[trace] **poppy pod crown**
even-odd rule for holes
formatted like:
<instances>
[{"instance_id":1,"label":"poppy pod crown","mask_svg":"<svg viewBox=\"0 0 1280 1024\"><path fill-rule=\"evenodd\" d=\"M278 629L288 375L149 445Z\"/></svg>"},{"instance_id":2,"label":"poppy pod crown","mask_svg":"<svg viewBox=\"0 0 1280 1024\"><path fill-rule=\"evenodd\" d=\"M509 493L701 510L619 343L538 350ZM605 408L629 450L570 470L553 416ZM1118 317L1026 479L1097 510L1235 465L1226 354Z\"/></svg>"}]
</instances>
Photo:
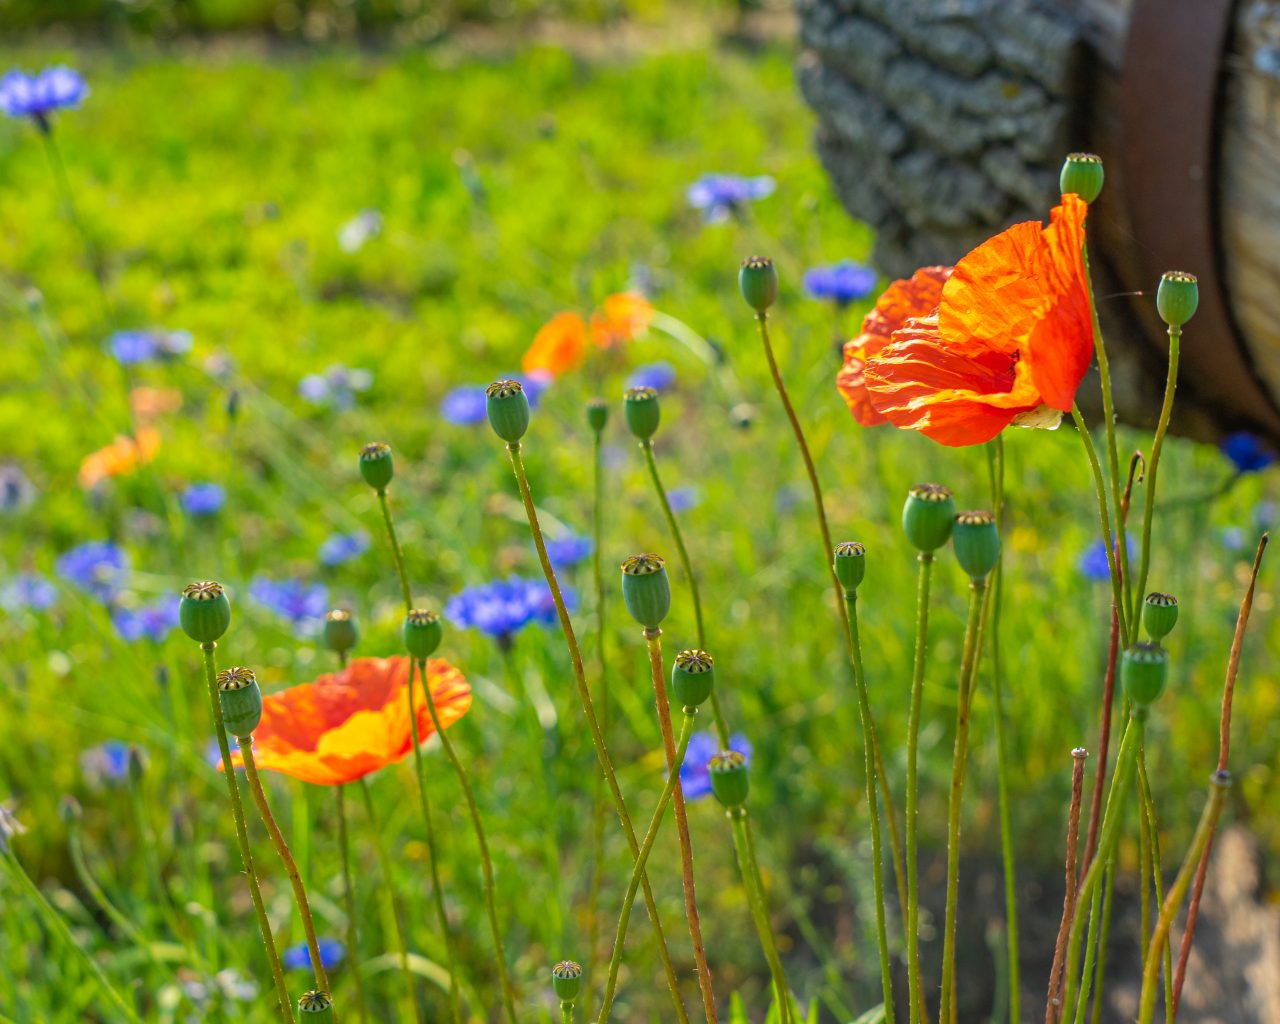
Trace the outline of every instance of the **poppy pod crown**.
<instances>
[{"instance_id":1,"label":"poppy pod crown","mask_svg":"<svg viewBox=\"0 0 1280 1024\"><path fill-rule=\"evenodd\" d=\"M530 418L530 408L528 398L521 383L512 379L501 379L486 386L486 412L491 426L496 434L509 444L518 444L528 429Z\"/></svg>"},{"instance_id":2,"label":"poppy pod crown","mask_svg":"<svg viewBox=\"0 0 1280 1024\"><path fill-rule=\"evenodd\" d=\"M565 960L556 964L552 969L552 978L553 990L557 998L566 1003L572 1003L577 997L580 991L583 968L576 961Z\"/></svg>"},{"instance_id":3,"label":"poppy pod crown","mask_svg":"<svg viewBox=\"0 0 1280 1024\"><path fill-rule=\"evenodd\" d=\"M371 487L378 491L384 491L394 477L394 463L391 447L383 442L370 442L360 449L358 462L361 476Z\"/></svg>"},{"instance_id":4,"label":"poppy pod crown","mask_svg":"<svg viewBox=\"0 0 1280 1024\"><path fill-rule=\"evenodd\" d=\"M710 654L700 649L681 650L675 657L672 668L672 686L676 696L685 709L696 708L709 698L714 686L714 660Z\"/></svg>"},{"instance_id":5,"label":"poppy pod crown","mask_svg":"<svg viewBox=\"0 0 1280 1024\"><path fill-rule=\"evenodd\" d=\"M865 575L865 547L861 542L846 541L835 545L833 552L833 569L843 589L850 593L857 590Z\"/></svg>"},{"instance_id":6,"label":"poppy pod crown","mask_svg":"<svg viewBox=\"0 0 1280 1024\"><path fill-rule=\"evenodd\" d=\"M226 631L230 624L231 612L229 601L221 584L214 581L201 581L189 584L182 591L179 612L180 625L190 638L201 644L216 642Z\"/></svg>"}]
</instances>

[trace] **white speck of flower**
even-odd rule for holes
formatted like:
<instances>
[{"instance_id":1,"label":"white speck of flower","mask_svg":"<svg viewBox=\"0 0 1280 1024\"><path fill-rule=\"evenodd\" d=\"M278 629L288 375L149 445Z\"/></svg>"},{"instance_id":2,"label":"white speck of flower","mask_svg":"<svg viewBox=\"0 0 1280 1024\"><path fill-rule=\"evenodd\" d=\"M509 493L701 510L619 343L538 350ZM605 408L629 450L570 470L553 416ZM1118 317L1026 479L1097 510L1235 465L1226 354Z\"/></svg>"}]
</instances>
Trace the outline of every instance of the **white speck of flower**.
<instances>
[{"instance_id":1,"label":"white speck of flower","mask_svg":"<svg viewBox=\"0 0 1280 1024\"><path fill-rule=\"evenodd\" d=\"M9 850L9 840L14 836L24 833L27 829L18 822L9 805L0 803L0 854L7 854Z\"/></svg>"}]
</instances>

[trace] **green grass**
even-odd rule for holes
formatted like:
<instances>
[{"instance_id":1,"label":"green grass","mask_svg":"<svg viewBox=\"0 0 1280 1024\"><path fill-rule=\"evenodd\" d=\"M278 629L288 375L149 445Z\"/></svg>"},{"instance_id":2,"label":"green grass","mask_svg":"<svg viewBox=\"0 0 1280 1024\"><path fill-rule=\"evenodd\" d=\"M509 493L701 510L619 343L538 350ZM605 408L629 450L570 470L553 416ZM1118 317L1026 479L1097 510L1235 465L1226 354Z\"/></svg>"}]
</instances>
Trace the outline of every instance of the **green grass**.
<instances>
[{"instance_id":1,"label":"green grass","mask_svg":"<svg viewBox=\"0 0 1280 1024\"><path fill-rule=\"evenodd\" d=\"M855 707L801 466L734 280L739 259L756 250L775 256L784 281L775 327L785 372L819 462L836 535L866 542L870 567L860 603L870 686L900 804L916 564L896 526L908 485L930 478L951 484L963 508L989 503L983 452L943 450L917 435L856 428L833 390L832 310L799 294L799 273L810 264L868 253L869 232L842 213L809 147L812 121L794 89L790 51L623 53L604 63L546 47L484 59L453 49L411 53L265 53L249 46L77 53L35 45L4 54L6 64L76 63L94 88L85 109L58 117L56 130L84 224L105 259L113 324L190 329L195 351L180 363L122 371L102 349L108 329L77 235L63 218L38 137L25 123L0 124L0 437L40 491L31 509L0 521L0 568L46 572L71 544L110 536L132 552L138 600L174 593L191 578L220 578L232 587L237 614L223 656L257 668L269 691L329 669L329 657L242 596L254 574L317 578L362 621L362 654L397 653L401 608L371 494L355 472L358 446L379 437L398 451L393 500L417 593L436 608L465 585L537 568L504 451L487 428L450 426L437 413L444 392L512 371L537 327L561 308L589 309L643 267L657 284L654 304L717 344L724 365L712 368L659 332L558 381L536 412L525 453L543 515L582 534L591 526L587 397L618 399L629 367L662 358L678 367L656 444L667 486L697 486L702 502L681 517L700 578L727 716L754 743L752 800L785 955L799 990L847 1020L879 1000ZM210 732L196 649L178 634L159 646L118 640L104 611L64 588L54 613L0 617L0 787L30 831L14 847L118 985L140 987L151 1020L185 1020L174 982L200 963L241 969L263 989L250 1020L269 1020L269 979L240 879L221 782L204 761ZM1109 590L1081 578L1076 561L1097 533L1090 479L1073 430L1010 432L1004 647L1017 845L1029 873L1057 874L1073 745L1095 745ZM548 965L583 949L593 758L558 633L533 627L520 634L513 659L551 691L559 717L544 783L527 710L491 639L451 628L443 652L472 680L477 704L453 733L472 770L494 850L509 950L528 1020L550 1020ZM1276 497L1274 480L1258 475L1216 502L1162 517L1150 582L1181 597L1171 689L1152 716L1148 750L1171 858L1185 847L1217 752L1217 701L1259 501ZM642 637L624 618L614 567L629 553L672 548L617 400L610 430L606 533L614 751L636 819L646 820L662 782ZM708 945L722 1001L736 989L759 1020L768 988L722 814L710 800L690 806ZM1274 606L1264 586L1245 653L1232 750L1241 813L1277 848L1274 788L1280 757ZM0 921L0 1021L104 1021L89 978L30 915L5 913ZM965 590L951 556L940 559L923 738L922 822L930 849L941 848ZM441 867L468 988L491 993L495 980L471 835L447 764L428 753L436 803L448 816ZM149 469L86 495L74 482L81 458L125 427L128 386L178 387L185 407L162 422L163 448ZM324 934L342 934L331 794L274 778L271 789L311 887ZM424 850L408 762L373 780L418 952L438 953L425 885ZM706 170L773 174L779 188L742 223L705 227L684 202L684 187ZM83 802L90 864L113 901L155 946L152 963L96 916L71 871L57 804L68 793ZM975 851L994 851L994 750L985 674L979 686L965 835ZM667 1008L644 914L636 913L616 1020L657 1021ZM147 749L141 826L122 785L90 786L77 754L110 738ZM349 412L318 411L296 396L300 377L336 362L373 371L375 384ZM391 948L373 852L356 811L361 947L366 959ZM1165 450L1164 495L1206 491L1229 472L1218 452L1178 441ZM651 864L678 962L687 966L674 832L664 834ZM223 483L231 498L214 527L183 520L175 495L201 479ZM367 556L334 571L319 569L314 552L326 535L358 528L375 540ZM282 942L302 939L270 847L257 844ZM367 207L384 214L385 232L352 255L337 245L339 226ZM603 932L611 934L629 858L611 823ZM668 654L693 640L688 593L677 573ZM567 574L581 596L576 623L594 650L589 569ZM167 887L198 956L184 949L155 894ZM390 968L368 984L384 1008L399 997ZM758 411L750 428L735 427L729 409L744 399ZM1222 543L1227 526L1243 527L1243 550ZM558 871L546 871L546 836L559 848ZM338 972L339 1009L349 1007L350 979ZM442 993L429 982L423 997L442 1014ZM228 375L207 373L212 357L231 359Z\"/></svg>"}]
</instances>

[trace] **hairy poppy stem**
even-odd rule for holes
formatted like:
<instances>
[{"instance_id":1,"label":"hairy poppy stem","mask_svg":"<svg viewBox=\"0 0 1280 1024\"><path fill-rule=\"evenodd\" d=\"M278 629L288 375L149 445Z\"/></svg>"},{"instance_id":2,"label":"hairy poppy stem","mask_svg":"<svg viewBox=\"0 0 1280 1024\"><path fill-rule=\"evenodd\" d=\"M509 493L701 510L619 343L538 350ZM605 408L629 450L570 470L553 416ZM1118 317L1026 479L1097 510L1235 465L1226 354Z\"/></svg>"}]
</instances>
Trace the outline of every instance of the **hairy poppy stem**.
<instances>
[{"instance_id":1,"label":"hairy poppy stem","mask_svg":"<svg viewBox=\"0 0 1280 1024\"><path fill-rule=\"evenodd\" d=\"M1051 969L1046 1003L1045 1024L1054 1024L1059 1019L1060 1003L1059 996L1061 987L1063 964L1069 928L1075 908L1077 875L1077 853L1085 762L1089 753L1083 748L1079 747L1072 750L1073 763L1071 793L1068 817L1065 872L1065 890L1063 912L1055 946L1054 958Z\"/></svg>"},{"instance_id":2,"label":"hairy poppy stem","mask_svg":"<svg viewBox=\"0 0 1280 1024\"><path fill-rule=\"evenodd\" d=\"M906 874L907 878L906 933L909 979L910 1024L920 1024L928 1017L924 998L919 945L919 887L917 863L918 828L917 814L918 796L918 743L927 645L930 581L934 555L922 551L918 556L917 606L915 646L907 738L906 823Z\"/></svg>"},{"instance_id":3,"label":"hairy poppy stem","mask_svg":"<svg viewBox=\"0 0 1280 1024\"><path fill-rule=\"evenodd\" d=\"M350 848L345 796L346 784L339 784L335 788L343 885L343 900L346 917L346 940L359 1020L366 1023L368 1019L368 1010L362 982L357 942L358 938L354 892L350 863Z\"/></svg>"},{"instance_id":4,"label":"hairy poppy stem","mask_svg":"<svg viewBox=\"0 0 1280 1024\"><path fill-rule=\"evenodd\" d=\"M609 694L606 647L606 609L603 568L603 487L602 430L593 431L593 505L592 516L593 538L593 574L594 578L598 669L599 673L598 692L601 732L607 737L609 730ZM598 773L595 778L592 809L591 838L591 874L587 911L587 952L582 989L585 995L583 1020L592 1020L591 981L600 942L600 894L604 871L604 829L606 817L606 801L603 773Z\"/></svg>"},{"instance_id":5,"label":"hairy poppy stem","mask_svg":"<svg viewBox=\"0 0 1280 1024\"><path fill-rule=\"evenodd\" d=\"M637 857L640 849L633 824L619 785L587 684L581 653L567 608L548 554L522 460L520 442L507 442L507 449L527 516L542 570L552 594L558 620L570 654L576 684L598 759L633 858ZM646 906L658 940L659 956L663 966L679 1024L688 1024L688 1017L679 993L679 985L647 874L642 874L641 881Z\"/></svg>"},{"instance_id":6,"label":"hairy poppy stem","mask_svg":"<svg viewBox=\"0 0 1280 1024\"><path fill-rule=\"evenodd\" d=\"M1158 821L1156 817L1155 805L1146 767L1144 751L1139 760L1138 767L1139 794L1142 801L1142 814L1140 819L1150 833L1151 858L1148 867L1158 906L1162 905L1164 899L1163 868ZM1164 962L1164 991L1166 1007L1173 1007L1173 976L1172 945L1166 941L1161 952ZM1144 918L1143 942L1150 936L1149 921ZM1147 886L1144 881L1144 895Z\"/></svg>"},{"instance_id":7,"label":"hairy poppy stem","mask_svg":"<svg viewBox=\"0 0 1280 1024\"><path fill-rule=\"evenodd\" d=\"M655 694L657 712L668 769L676 774L673 804L680 849L683 894L695 965L707 1024L716 1024L717 1019L711 970L707 961L696 897L693 855L683 791L679 781L679 769L682 759L677 753L666 686L661 643L661 628L653 627L644 630Z\"/></svg>"},{"instance_id":8,"label":"hairy poppy stem","mask_svg":"<svg viewBox=\"0 0 1280 1024\"><path fill-rule=\"evenodd\" d=\"M769 918L767 902L746 806L741 805L728 811L734 834L735 848L757 932L770 970L781 1024L791 1024L792 1018L789 986L778 952Z\"/></svg>"},{"instance_id":9,"label":"hairy poppy stem","mask_svg":"<svg viewBox=\"0 0 1280 1024\"><path fill-rule=\"evenodd\" d=\"M966 774L973 691L981 652L983 619L988 592L986 578L976 578L971 581L969 607L965 632L958 694L957 717L948 812L947 896L946 903L939 1021L944 1023L953 1019L956 998L955 983L955 954L959 867L960 815Z\"/></svg>"},{"instance_id":10,"label":"hairy poppy stem","mask_svg":"<svg viewBox=\"0 0 1280 1024\"><path fill-rule=\"evenodd\" d=\"M230 749L219 696L214 657L215 642L201 643L204 668L218 744L229 796L241 859L274 981L281 1018L291 1024L294 1020L293 1008L254 866L242 800L230 755Z\"/></svg>"},{"instance_id":11,"label":"hairy poppy stem","mask_svg":"<svg viewBox=\"0 0 1280 1024\"><path fill-rule=\"evenodd\" d=\"M622 905L613 949L610 960L599 1023L604 1024L608 1021L614 999L629 919L645 869L667 807L679 783L679 775L687 750L697 709L685 708L675 760L668 768L667 780L638 852Z\"/></svg>"},{"instance_id":12,"label":"hairy poppy stem","mask_svg":"<svg viewBox=\"0 0 1280 1024\"><path fill-rule=\"evenodd\" d=\"M402 909L395 890L390 857L381 830L367 777L362 777L360 781L361 791L381 870L391 912L396 947L406 988L407 997L416 1019L421 1023L414 976L410 967L405 935Z\"/></svg>"},{"instance_id":13,"label":"hairy poppy stem","mask_svg":"<svg viewBox=\"0 0 1280 1024\"><path fill-rule=\"evenodd\" d=\"M663 513L677 550L683 570L689 582L694 611L698 648L707 650L706 635L698 585L679 524L670 505L666 491L662 483L653 451L651 439L644 439L640 444ZM710 696L710 705L717 735L722 749L728 749L730 739L728 729L719 702L718 695L713 691Z\"/></svg>"},{"instance_id":14,"label":"hairy poppy stem","mask_svg":"<svg viewBox=\"0 0 1280 1024\"><path fill-rule=\"evenodd\" d=\"M392 555L407 614L413 607L412 593L408 579L403 556L391 514L385 488L377 491L378 499Z\"/></svg>"},{"instance_id":15,"label":"hairy poppy stem","mask_svg":"<svg viewBox=\"0 0 1280 1024\"><path fill-rule=\"evenodd\" d=\"M1188 852L1163 903L1154 934L1146 952L1138 1024L1151 1024L1154 1014L1160 962L1159 949L1168 941L1171 927L1189 887L1198 862L1204 855L1216 828L1231 781L1230 773L1219 769L1213 776L1208 798Z\"/></svg>"},{"instance_id":16,"label":"hairy poppy stem","mask_svg":"<svg viewBox=\"0 0 1280 1024\"><path fill-rule=\"evenodd\" d=\"M423 685L426 703L437 735L447 758L450 762L461 786L479 849L486 907L495 948L497 969L504 1007L509 1024L517 1024L514 995L509 975L502 932L498 919L493 865L485 832L468 774L440 718L426 678L426 662L418 660L418 673ZM414 683L411 676L410 689Z\"/></svg>"},{"instance_id":17,"label":"hairy poppy stem","mask_svg":"<svg viewBox=\"0 0 1280 1024\"><path fill-rule=\"evenodd\" d=\"M256 764L252 736L239 736L237 741L242 757L249 789L274 847L285 868L302 921L313 973L319 988L326 993L331 992L326 970L322 958L308 898L298 868L287 843L270 807Z\"/></svg>"},{"instance_id":18,"label":"hairy poppy stem","mask_svg":"<svg viewBox=\"0 0 1280 1024\"><path fill-rule=\"evenodd\" d=\"M1104 545L1106 549L1115 606L1122 636L1127 638L1130 634L1127 614L1125 609L1121 571L1116 554L1117 541L1112 529L1112 519L1103 472L1092 437L1078 405L1073 405L1072 416L1085 449L1093 475Z\"/></svg>"},{"instance_id":19,"label":"hairy poppy stem","mask_svg":"<svg viewBox=\"0 0 1280 1024\"><path fill-rule=\"evenodd\" d=\"M444 946L449 982L450 1013L455 1024L460 1024L462 1018L453 944L443 898L443 890L439 875L438 852L430 803L414 698L413 676L417 663L411 660L409 684L407 694L420 806L425 825L432 886L433 903ZM415 1014L421 1024L421 1012L415 1000ZM423 671L424 690L428 686Z\"/></svg>"}]
</instances>

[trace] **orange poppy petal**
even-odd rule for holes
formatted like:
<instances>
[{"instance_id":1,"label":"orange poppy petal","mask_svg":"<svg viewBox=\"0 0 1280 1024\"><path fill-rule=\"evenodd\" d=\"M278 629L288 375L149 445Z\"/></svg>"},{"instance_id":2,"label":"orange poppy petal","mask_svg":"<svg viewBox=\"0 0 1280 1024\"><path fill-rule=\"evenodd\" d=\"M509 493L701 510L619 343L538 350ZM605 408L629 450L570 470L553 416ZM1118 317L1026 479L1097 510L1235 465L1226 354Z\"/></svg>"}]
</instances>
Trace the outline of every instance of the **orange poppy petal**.
<instances>
[{"instance_id":1,"label":"orange poppy petal","mask_svg":"<svg viewBox=\"0 0 1280 1024\"><path fill-rule=\"evenodd\" d=\"M573 369L580 365L585 355L587 344L587 330L582 315L568 310L556 315L539 329L522 359L522 368L526 373L545 372L554 376Z\"/></svg>"},{"instance_id":2,"label":"orange poppy petal","mask_svg":"<svg viewBox=\"0 0 1280 1024\"><path fill-rule=\"evenodd\" d=\"M607 348L613 345L633 340L648 331L653 315L653 307L645 297L636 293L622 292L608 296L601 305L601 309L592 315L591 332L593 342L600 347Z\"/></svg>"},{"instance_id":3,"label":"orange poppy petal","mask_svg":"<svg viewBox=\"0 0 1280 1024\"><path fill-rule=\"evenodd\" d=\"M79 470L78 479L82 488L89 489L108 478L126 474L151 461L158 451L160 444L160 434L154 427L140 427L133 437L119 434L112 443L84 457Z\"/></svg>"},{"instance_id":4,"label":"orange poppy petal","mask_svg":"<svg viewBox=\"0 0 1280 1024\"><path fill-rule=\"evenodd\" d=\"M939 314L940 334L951 343L961 338L985 343L999 349L1015 343L1045 404L1064 412L1070 412L1079 386L1093 356L1093 335L1082 257L1087 204L1071 193L1052 212L1048 228L1035 221L1017 224L974 249L958 263L943 291Z\"/></svg>"}]
</instances>

